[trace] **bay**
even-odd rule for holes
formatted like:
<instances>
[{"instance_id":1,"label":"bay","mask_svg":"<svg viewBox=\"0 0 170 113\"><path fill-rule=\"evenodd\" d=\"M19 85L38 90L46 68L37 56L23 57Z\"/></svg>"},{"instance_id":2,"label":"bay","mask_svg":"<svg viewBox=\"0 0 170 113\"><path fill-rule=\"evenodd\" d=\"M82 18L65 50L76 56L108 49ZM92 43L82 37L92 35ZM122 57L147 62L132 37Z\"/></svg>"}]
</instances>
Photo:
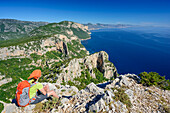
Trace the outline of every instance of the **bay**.
<instances>
[{"instance_id":1,"label":"bay","mask_svg":"<svg viewBox=\"0 0 170 113\"><path fill-rule=\"evenodd\" d=\"M88 40L82 41L82 43L91 54L100 51L106 51L109 55L109 60L114 63L117 69L119 74L124 74L131 73L138 74L145 71L147 72L151 72L151 71L159 73L161 75L166 77L166 79L170 79L170 39L167 34L162 34L158 32L145 32L141 30L125 29L105 29L101 30L96 30L92 31L91 38L92 39Z\"/></svg>"}]
</instances>

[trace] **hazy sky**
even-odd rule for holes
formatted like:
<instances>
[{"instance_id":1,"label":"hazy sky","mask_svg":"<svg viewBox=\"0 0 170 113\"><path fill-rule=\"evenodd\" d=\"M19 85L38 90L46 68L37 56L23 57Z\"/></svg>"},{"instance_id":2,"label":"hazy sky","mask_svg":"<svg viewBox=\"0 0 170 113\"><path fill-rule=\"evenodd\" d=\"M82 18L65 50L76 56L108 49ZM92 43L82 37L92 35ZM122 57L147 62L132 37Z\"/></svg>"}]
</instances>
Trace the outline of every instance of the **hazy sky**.
<instances>
[{"instance_id":1,"label":"hazy sky","mask_svg":"<svg viewBox=\"0 0 170 113\"><path fill-rule=\"evenodd\" d=\"M112 24L121 23L133 24L148 25L155 25L170 26L170 0L0 0L0 18L6 18L23 20L34 21L38 21L57 22L61 21L66 20L82 23L108 23Z\"/></svg>"}]
</instances>

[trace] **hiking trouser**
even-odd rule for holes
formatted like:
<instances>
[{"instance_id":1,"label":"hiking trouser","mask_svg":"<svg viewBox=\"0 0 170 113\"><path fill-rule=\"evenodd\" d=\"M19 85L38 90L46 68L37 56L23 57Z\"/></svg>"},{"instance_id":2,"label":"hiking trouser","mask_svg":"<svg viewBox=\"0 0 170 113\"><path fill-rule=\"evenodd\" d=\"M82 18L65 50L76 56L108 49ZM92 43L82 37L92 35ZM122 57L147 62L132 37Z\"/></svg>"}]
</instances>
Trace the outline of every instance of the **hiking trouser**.
<instances>
[{"instance_id":1,"label":"hiking trouser","mask_svg":"<svg viewBox=\"0 0 170 113\"><path fill-rule=\"evenodd\" d=\"M43 101L43 100L48 98L47 93L46 95L42 94L39 90L39 92L37 92L35 101L34 101L29 104L36 104L42 101Z\"/></svg>"}]
</instances>

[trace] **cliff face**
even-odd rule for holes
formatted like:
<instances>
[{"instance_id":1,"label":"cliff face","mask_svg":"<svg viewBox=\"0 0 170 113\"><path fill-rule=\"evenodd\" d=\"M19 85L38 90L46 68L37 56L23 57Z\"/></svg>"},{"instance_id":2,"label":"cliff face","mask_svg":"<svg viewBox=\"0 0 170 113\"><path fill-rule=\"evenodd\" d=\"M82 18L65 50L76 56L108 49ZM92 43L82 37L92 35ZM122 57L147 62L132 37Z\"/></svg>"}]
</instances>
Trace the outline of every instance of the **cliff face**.
<instances>
[{"instance_id":1,"label":"cliff face","mask_svg":"<svg viewBox=\"0 0 170 113\"><path fill-rule=\"evenodd\" d=\"M104 112L113 113L142 112L146 113L151 112L169 112L170 98L170 92L166 90L162 90L156 87L147 87L140 84L140 79L137 75L131 74L122 75L118 76L117 70L113 63L109 61L109 57L107 53L103 51L98 52L90 55L89 53L81 43L81 40L90 38L88 27L74 22L63 21L59 23L53 23L40 27L29 32L29 37L16 43L12 41L10 46L4 44L0 49L0 109L3 102L4 109L2 112L8 113L15 112L57 112L61 113L76 112ZM38 80L44 84L49 84L50 90L54 90L63 99L59 100L48 100L35 105L30 105L24 108L18 108L12 101L15 97L16 88L18 83L29 76L31 72L36 69L42 69L42 77Z\"/></svg>"},{"instance_id":2,"label":"cliff face","mask_svg":"<svg viewBox=\"0 0 170 113\"><path fill-rule=\"evenodd\" d=\"M96 78L94 70L95 68L99 69L100 72L104 74L102 75L106 78L109 79L113 77L113 78L118 76L117 71L115 67L112 62L107 62L108 60L108 54L106 52L102 51L101 52L95 53L89 56L87 56L83 58L73 59L69 62L67 67L63 67L61 70L63 71L59 74L58 78L57 83L61 83L64 80L66 82L70 81L68 80L74 81L74 78L79 77L81 76L82 72L83 72L88 69L88 71L93 78ZM101 69L103 70L100 70Z\"/></svg>"},{"instance_id":3,"label":"cliff face","mask_svg":"<svg viewBox=\"0 0 170 113\"><path fill-rule=\"evenodd\" d=\"M29 35L33 36L37 35L41 37L46 36L46 38L35 41L31 41L13 46L4 47L0 48L0 59L2 60L6 60L12 58L19 58L28 57L33 53L37 53L38 55L42 55L46 53L48 51L58 51L67 55L69 54L67 43L69 43L70 46L78 46L77 48L81 50L77 52L79 52L82 50L86 51L86 50L83 45L82 47L80 40L82 40L76 35L78 35L77 30L81 29L87 36L89 33L88 28L80 24L71 22L63 22L63 24L52 24L48 25L43 28L41 27L38 29L32 31ZM56 32L55 33L49 28L53 28ZM76 55L77 54L73 52L69 53L72 54ZM47 29L48 27L48 30L44 30L45 28ZM60 30L59 30L55 28L60 28ZM88 38L90 37L86 37L84 38ZM66 26L64 25L67 24ZM77 33L74 33L75 32ZM50 35L52 36L49 36ZM80 46L81 45L81 48Z\"/></svg>"}]
</instances>

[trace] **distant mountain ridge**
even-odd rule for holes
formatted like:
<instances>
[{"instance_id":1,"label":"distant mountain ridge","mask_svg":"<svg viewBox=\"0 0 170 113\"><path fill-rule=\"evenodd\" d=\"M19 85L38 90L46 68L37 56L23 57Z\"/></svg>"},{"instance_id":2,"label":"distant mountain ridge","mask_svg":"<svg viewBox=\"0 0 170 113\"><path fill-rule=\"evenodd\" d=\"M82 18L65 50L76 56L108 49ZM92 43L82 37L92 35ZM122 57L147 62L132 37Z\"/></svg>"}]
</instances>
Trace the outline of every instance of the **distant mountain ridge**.
<instances>
[{"instance_id":1,"label":"distant mountain ridge","mask_svg":"<svg viewBox=\"0 0 170 113\"><path fill-rule=\"evenodd\" d=\"M124 28L131 27L134 25L124 24L107 24L95 23L97 24L87 23L89 24L85 24L83 25L88 26L89 30L95 30L100 29L113 28Z\"/></svg>"},{"instance_id":2,"label":"distant mountain ridge","mask_svg":"<svg viewBox=\"0 0 170 113\"><path fill-rule=\"evenodd\" d=\"M32 35L30 36L32 36L34 32L39 33L40 33L40 31L36 31L36 29L40 30L41 28L41 30L49 33L49 30L45 28L52 26L55 26L54 23L42 22L27 21L23 21L14 19L0 19L0 41L2 40L6 40L20 38L28 36ZM132 27L132 25L126 24L105 24L97 23L95 24L90 23L86 24L82 24L86 26L87 26L89 30L105 29L108 28L123 28ZM61 22L57 24L58 28L60 28L59 25L61 24L62 26L62 22ZM41 27L39 26L43 26L46 25L49 24L49 26ZM51 33L55 31L56 31L56 29L54 30L53 28L53 31L50 31Z\"/></svg>"},{"instance_id":3,"label":"distant mountain ridge","mask_svg":"<svg viewBox=\"0 0 170 113\"><path fill-rule=\"evenodd\" d=\"M0 19L0 40L5 40L19 38L29 35L27 34L34 29L40 27L38 26L43 26L48 24L48 22L39 22L27 21L23 21L12 19Z\"/></svg>"}]
</instances>

